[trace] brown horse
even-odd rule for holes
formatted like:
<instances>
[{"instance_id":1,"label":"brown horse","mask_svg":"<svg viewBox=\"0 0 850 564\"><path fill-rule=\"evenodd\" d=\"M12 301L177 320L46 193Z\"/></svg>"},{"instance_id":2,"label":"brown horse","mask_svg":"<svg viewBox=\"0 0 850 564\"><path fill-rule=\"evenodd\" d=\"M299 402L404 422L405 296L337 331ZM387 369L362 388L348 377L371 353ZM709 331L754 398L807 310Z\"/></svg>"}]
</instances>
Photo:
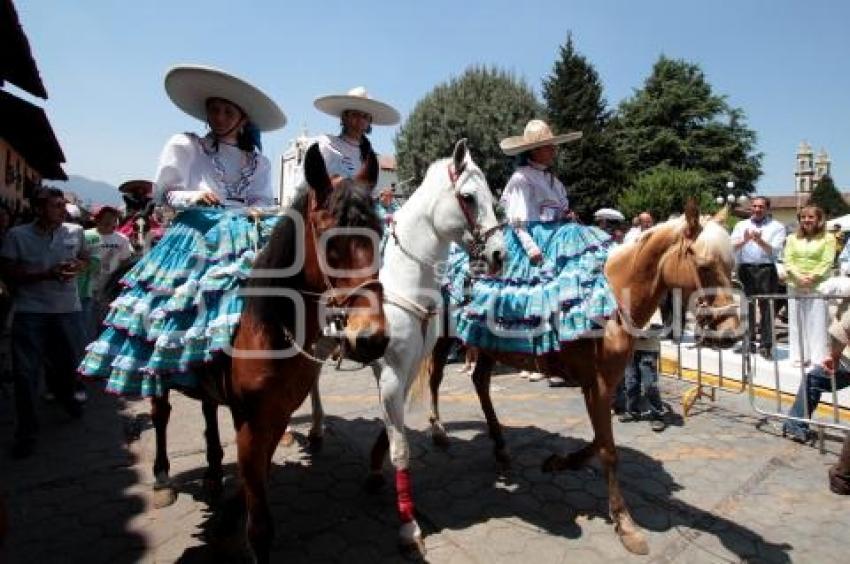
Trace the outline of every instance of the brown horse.
<instances>
[{"instance_id":1,"label":"brown horse","mask_svg":"<svg viewBox=\"0 0 850 564\"><path fill-rule=\"evenodd\" d=\"M577 451L564 456L552 455L543 464L544 472L579 468L595 454L600 458L608 485L611 518L622 542L630 552L648 554L648 545L640 529L629 514L617 478L617 457L611 423L611 400L633 350L635 329L646 325L665 293L672 289L681 289L684 303L693 295L702 303L699 316L712 331L710 337L725 340L738 336L738 319L731 292L732 251L728 233L712 220L701 226L695 206L689 206L685 218L662 224L647 232L635 243L624 245L612 252L604 270L620 305L620 316L607 322L602 335L565 344L561 352L538 357L481 350L472 378L485 415L497 458L506 462L510 459L490 395L491 371L496 361L518 368L562 376L582 389L594 433L593 441ZM450 341L445 337L435 346L431 368L422 372L429 375L432 398L430 421L435 442L444 445L448 442L439 417L438 394ZM372 458L381 462L383 455Z\"/></svg>"},{"instance_id":2,"label":"brown horse","mask_svg":"<svg viewBox=\"0 0 850 564\"><path fill-rule=\"evenodd\" d=\"M324 325L324 311L329 305L335 319L344 330L343 348L349 357L362 362L369 362L382 356L388 341L382 307L383 291L378 278L378 243L382 229L366 192L344 186L333 189L315 145L308 152L305 166L311 190L303 202L306 207L303 243L305 260L302 270L290 278L254 277L248 285L248 297L233 344L229 402L237 433L238 462L247 514L247 536L259 562L268 561L274 523L268 506L267 485L272 457L293 413L303 402L320 372L321 363L305 352L313 349ZM273 239L258 259L254 270L270 272L290 266L296 254L294 237L282 236ZM295 290L302 298L295 308L291 296L280 294L280 288ZM293 226L292 221L275 228L287 233Z\"/></svg>"},{"instance_id":3,"label":"brown horse","mask_svg":"<svg viewBox=\"0 0 850 564\"><path fill-rule=\"evenodd\" d=\"M372 155L354 181L333 189L318 148L314 144L305 155L305 177L310 187L277 222L269 242L256 259L251 277L243 292L245 303L229 357L201 368L203 387L188 394L202 401L206 432L208 466L203 485L214 495L221 491L223 453L218 432L217 405L229 404L237 432L238 460L248 512L248 533L259 560L267 559L272 527L265 494L271 457L293 411L302 403L322 367L309 352L327 321L332 320L342 341L341 348L352 359L367 362L382 356L387 342L382 305L382 288L377 279L377 246L381 232L380 222L371 205L368 189L354 184L373 184L377 177L377 161ZM171 409L166 396L152 398L152 417L156 431L155 490L167 493L159 496L158 505L166 504L176 497L168 475L169 466L166 449L166 428Z\"/></svg>"}]
</instances>

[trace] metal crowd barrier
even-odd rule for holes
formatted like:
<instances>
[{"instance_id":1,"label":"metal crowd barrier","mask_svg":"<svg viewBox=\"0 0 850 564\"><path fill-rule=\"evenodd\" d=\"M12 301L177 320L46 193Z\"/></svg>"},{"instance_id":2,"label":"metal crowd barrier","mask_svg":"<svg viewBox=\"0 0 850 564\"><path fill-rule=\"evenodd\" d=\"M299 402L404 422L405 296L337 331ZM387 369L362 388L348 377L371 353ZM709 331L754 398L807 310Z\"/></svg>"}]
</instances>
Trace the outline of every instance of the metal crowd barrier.
<instances>
[{"instance_id":1,"label":"metal crowd barrier","mask_svg":"<svg viewBox=\"0 0 850 564\"><path fill-rule=\"evenodd\" d=\"M787 386L795 370L799 370L799 382L805 382L807 375L815 365L820 364L823 359L811 359L812 365L792 366L785 354L785 347L778 347L781 332L777 323L777 302L787 301L789 310L792 302L820 300L835 304L847 299L850 306L850 294L761 294L747 297L740 302L741 325L746 329L751 305L758 316L758 305L761 300L768 301L769 326L773 332L773 343L769 360L752 351L749 330L743 330L739 373L730 375L725 372L725 367L735 365L727 360L731 352L713 349L706 353L696 331L694 344L684 343L681 338L675 339L677 367L675 377L685 381L683 370L693 371L693 368L684 368L683 347L695 349L696 361L694 385L684 393L682 399L683 413L686 418L698 400L705 398L715 401L718 391L739 395L747 391L749 404L753 411L772 420L783 421L789 420L807 423L817 436L820 448L824 449L825 430L830 429L840 432L850 432L850 399L846 400L847 405L841 407L835 373L829 375L831 389L824 393L818 409L808 417L789 416L790 407L799 389L805 412L808 401L808 386ZM802 308L796 307L797 319L788 319L788 340L791 323L796 323L798 343L803 351L806 332L802 325ZM716 363L716 374L705 370L704 354L712 354L712 362ZM829 418L817 417L818 412L823 413L826 409L829 413ZM827 324L835 317L827 311ZM768 398L770 405L758 400ZM781 345L788 342L783 337ZM783 409L783 399L788 407Z\"/></svg>"},{"instance_id":2,"label":"metal crowd barrier","mask_svg":"<svg viewBox=\"0 0 850 564\"><path fill-rule=\"evenodd\" d=\"M807 417L796 417L789 414L790 408L783 410L783 396L793 402L797 394L801 394L805 413L808 405L808 388L806 381L811 370L824 360L819 358L811 358L808 365L802 363L791 365L791 369L799 371L800 382L797 390L782 390L782 377L788 375L787 365L783 367L782 363L791 361L784 358L780 359L778 355L776 328L777 301L787 300L788 347L790 355L791 323L796 324L799 351L805 351L806 331L803 323L801 307L795 307L797 312L796 319L791 319L791 304L817 300L826 302L826 318L827 328L834 318L831 308L845 301L850 305L850 295L814 293L810 294L764 294L754 295L748 298L748 307L751 303L757 311L759 300L768 300L770 325L774 332L771 360L761 359L751 352L749 332L745 332L743 355L746 359L744 363L748 373L747 380L753 384L749 386L749 402L752 409L761 415L781 421L794 421L806 423L815 430L821 450L824 450L824 433L827 428L842 432L850 432L850 423L841 420L842 411L847 412L850 405L842 407L838 397L838 389L835 372L827 373L830 381L830 390L823 395L818 409ZM767 389L763 382L755 382L759 362L770 362L773 375L772 387L768 392L772 396L774 405L773 409L762 406L757 400L758 390L764 391ZM817 411L827 409L830 413L830 419L816 418ZM824 334L827 341L823 346L828 355L830 339L825 327ZM828 408L825 403L832 404Z\"/></svg>"}]
</instances>

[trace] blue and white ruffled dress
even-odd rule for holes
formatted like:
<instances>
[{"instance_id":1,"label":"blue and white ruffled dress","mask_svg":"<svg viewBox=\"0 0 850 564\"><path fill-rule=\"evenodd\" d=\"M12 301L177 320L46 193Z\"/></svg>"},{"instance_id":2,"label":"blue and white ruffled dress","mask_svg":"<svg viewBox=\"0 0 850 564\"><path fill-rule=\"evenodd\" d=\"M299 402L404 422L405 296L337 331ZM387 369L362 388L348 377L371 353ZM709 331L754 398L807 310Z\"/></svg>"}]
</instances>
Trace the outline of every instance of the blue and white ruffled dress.
<instances>
[{"instance_id":1,"label":"blue and white ruffled dress","mask_svg":"<svg viewBox=\"0 0 850 564\"><path fill-rule=\"evenodd\" d=\"M558 351L565 344L584 337L598 335L605 321L617 312L617 303L603 271L612 242L610 236L600 229L571 222L529 222L524 227L543 254L544 262L538 266L531 263L515 229L510 226L504 227L507 260L502 275L473 277L471 301L456 313L456 335L468 345L504 352L514 352L538 355ZM449 268L451 275L446 283L452 295L457 293L459 285L456 269Z\"/></svg>"},{"instance_id":2,"label":"blue and white ruffled dress","mask_svg":"<svg viewBox=\"0 0 850 564\"><path fill-rule=\"evenodd\" d=\"M134 396L161 396L169 388L193 389L199 385L191 367L212 361L217 354L229 347L241 314L244 301L239 291L249 277L257 252L268 240L278 217L274 216L256 221L245 215L245 209L192 208L182 212L177 216L161 241L122 278L123 291L112 304L104 323L106 328L88 348L79 370L84 376L108 379L106 390L111 393Z\"/></svg>"}]
</instances>

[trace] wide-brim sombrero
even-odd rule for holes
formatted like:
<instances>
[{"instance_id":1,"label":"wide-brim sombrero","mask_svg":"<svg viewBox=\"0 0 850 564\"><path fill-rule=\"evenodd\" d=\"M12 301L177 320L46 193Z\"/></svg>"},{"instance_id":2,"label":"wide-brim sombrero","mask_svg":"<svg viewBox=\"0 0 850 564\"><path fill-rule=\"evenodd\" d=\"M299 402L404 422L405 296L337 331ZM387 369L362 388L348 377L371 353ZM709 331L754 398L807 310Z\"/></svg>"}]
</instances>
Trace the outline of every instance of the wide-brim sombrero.
<instances>
[{"instance_id":1,"label":"wide-brim sombrero","mask_svg":"<svg viewBox=\"0 0 850 564\"><path fill-rule=\"evenodd\" d=\"M355 110L367 113L372 116L372 125L394 125L400 122L400 114L396 109L385 103L370 97L365 87L357 87L350 90L347 94L321 96L314 101L314 106L319 110L327 114L338 117L346 110Z\"/></svg>"},{"instance_id":2,"label":"wide-brim sombrero","mask_svg":"<svg viewBox=\"0 0 850 564\"><path fill-rule=\"evenodd\" d=\"M239 106L246 114L250 122L262 131L271 131L282 128L286 123L285 115L278 105L260 89L241 79L219 69L198 65L179 65L168 70L165 76L165 88L168 95L175 104L186 113L203 121L207 120L207 100L211 98L221 98Z\"/></svg>"},{"instance_id":3,"label":"wide-brim sombrero","mask_svg":"<svg viewBox=\"0 0 850 564\"><path fill-rule=\"evenodd\" d=\"M572 142L580 139L583 135L581 131L567 132L569 133L558 135L554 135L547 123L540 119L535 119L528 122L522 136L514 136L503 139L500 143L500 147L505 154L510 156L514 156L539 147L550 145L557 145Z\"/></svg>"}]
</instances>

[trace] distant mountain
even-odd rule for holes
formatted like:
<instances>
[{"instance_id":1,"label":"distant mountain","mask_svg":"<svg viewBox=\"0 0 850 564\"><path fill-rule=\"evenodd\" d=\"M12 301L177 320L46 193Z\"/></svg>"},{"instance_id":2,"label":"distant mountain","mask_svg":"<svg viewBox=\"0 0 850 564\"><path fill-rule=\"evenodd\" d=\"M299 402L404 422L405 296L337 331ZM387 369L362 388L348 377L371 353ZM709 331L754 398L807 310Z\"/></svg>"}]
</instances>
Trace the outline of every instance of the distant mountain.
<instances>
[{"instance_id":1,"label":"distant mountain","mask_svg":"<svg viewBox=\"0 0 850 564\"><path fill-rule=\"evenodd\" d=\"M94 180L78 175L69 175L69 181L47 181L45 184L59 188L65 191L76 193L80 199L85 204L105 204L120 205L124 203L116 187L106 182Z\"/></svg>"}]
</instances>

